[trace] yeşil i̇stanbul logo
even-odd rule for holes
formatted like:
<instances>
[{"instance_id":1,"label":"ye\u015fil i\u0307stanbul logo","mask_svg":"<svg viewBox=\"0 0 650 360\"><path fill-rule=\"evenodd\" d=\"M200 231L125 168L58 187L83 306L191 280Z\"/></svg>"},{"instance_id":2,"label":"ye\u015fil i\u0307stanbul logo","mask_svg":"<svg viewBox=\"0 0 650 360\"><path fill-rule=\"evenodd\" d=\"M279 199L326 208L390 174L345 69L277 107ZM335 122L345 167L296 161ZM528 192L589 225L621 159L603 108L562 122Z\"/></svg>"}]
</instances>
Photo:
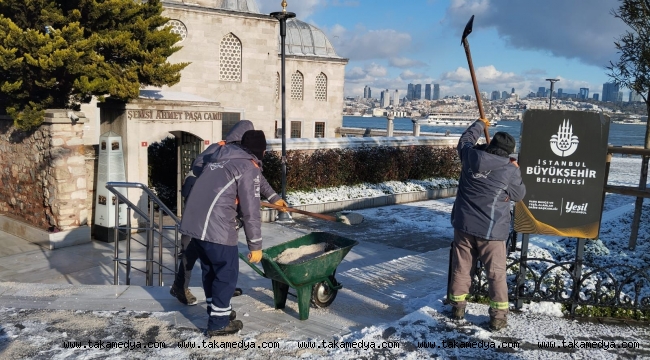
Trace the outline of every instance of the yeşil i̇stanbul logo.
<instances>
[{"instance_id":1,"label":"ye\u015fil i\u0307stanbul logo","mask_svg":"<svg viewBox=\"0 0 650 360\"><path fill-rule=\"evenodd\" d=\"M551 135L550 146L555 155L562 157L566 157L572 155L577 149L579 141L577 136L572 134L572 127L570 124L568 119L565 119L563 123L559 127L557 135Z\"/></svg>"}]
</instances>

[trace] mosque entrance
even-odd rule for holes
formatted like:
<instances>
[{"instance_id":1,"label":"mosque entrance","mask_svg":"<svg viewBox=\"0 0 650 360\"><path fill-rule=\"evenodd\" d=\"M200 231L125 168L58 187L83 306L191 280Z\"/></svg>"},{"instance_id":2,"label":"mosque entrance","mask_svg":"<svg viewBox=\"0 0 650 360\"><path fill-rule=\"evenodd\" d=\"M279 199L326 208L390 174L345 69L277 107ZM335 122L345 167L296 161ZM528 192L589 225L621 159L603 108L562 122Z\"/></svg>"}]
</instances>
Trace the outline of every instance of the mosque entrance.
<instances>
[{"instance_id":1,"label":"mosque entrance","mask_svg":"<svg viewBox=\"0 0 650 360\"><path fill-rule=\"evenodd\" d=\"M180 136L176 138L178 139L179 156L180 180L178 183L177 208L183 210L185 199L180 194L180 190L185 177L191 169L192 164L194 160L202 151L202 139L190 133L185 132L181 132Z\"/></svg>"}]
</instances>

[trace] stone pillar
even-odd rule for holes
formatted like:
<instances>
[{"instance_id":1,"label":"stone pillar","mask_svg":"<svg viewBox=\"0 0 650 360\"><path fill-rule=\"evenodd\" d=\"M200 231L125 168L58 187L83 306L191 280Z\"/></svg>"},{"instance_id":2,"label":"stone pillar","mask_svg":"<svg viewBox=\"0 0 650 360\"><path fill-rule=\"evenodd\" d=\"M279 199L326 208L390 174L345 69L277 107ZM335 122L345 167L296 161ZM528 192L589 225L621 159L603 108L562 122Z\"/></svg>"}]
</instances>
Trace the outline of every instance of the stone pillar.
<instances>
[{"instance_id":1,"label":"stone pillar","mask_svg":"<svg viewBox=\"0 0 650 360\"><path fill-rule=\"evenodd\" d=\"M412 119L413 127L413 136L420 136L420 125L417 119Z\"/></svg>"},{"instance_id":2,"label":"stone pillar","mask_svg":"<svg viewBox=\"0 0 650 360\"><path fill-rule=\"evenodd\" d=\"M394 116L394 115L390 113L387 116L387 137L391 137L393 136L394 122L393 124Z\"/></svg>"},{"instance_id":3,"label":"stone pillar","mask_svg":"<svg viewBox=\"0 0 650 360\"><path fill-rule=\"evenodd\" d=\"M53 218L49 220L51 225L55 226L60 230L68 230L88 224L89 211L86 202L88 195L85 150L83 139L83 125L87 120L83 113L74 113L64 110L46 110L44 124L50 124L50 151L51 160L49 173L45 177L44 191L49 195L46 199L46 205L50 205Z\"/></svg>"}]
</instances>

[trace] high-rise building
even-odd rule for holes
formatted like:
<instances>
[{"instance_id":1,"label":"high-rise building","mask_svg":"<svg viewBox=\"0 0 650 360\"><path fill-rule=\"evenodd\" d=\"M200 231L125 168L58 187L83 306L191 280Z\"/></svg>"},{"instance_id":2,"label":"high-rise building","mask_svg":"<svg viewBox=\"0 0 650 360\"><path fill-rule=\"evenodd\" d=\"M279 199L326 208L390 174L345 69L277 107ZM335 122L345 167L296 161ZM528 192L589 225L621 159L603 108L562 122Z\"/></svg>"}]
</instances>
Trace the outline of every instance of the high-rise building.
<instances>
[{"instance_id":1,"label":"high-rise building","mask_svg":"<svg viewBox=\"0 0 650 360\"><path fill-rule=\"evenodd\" d=\"M643 99L640 94L634 91L630 91L629 96L629 102L643 102Z\"/></svg>"},{"instance_id":2,"label":"high-rise building","mask_svg":"<svg viewBox=\"0 0 650 360\"><path fill-rule=\"evenodd\" d=\"M428 100L432 100L432 93L431 84L426 84L425 87L425 99Z\"/></svg>"},{"instance_id":3,"label":"high-rise building","mask_svg":"<svg viewBox=\"0 0 650 360\"><path fill-rule=\"evenodd\" d=\"M614 102L618 101L619 85L615 83L604 83L603 86L602 95L602 99L601 101L605 102L609 101Z\"/></svg>"},{"instance_id":4,"label":"high-rise building","mask_svg":"<svg viewBox=\"0 0 650 360\"><path fill-rule=\"evenodd\" d=\"M536 95L538 96L536 97L546 97L546 88L544 87L539 87Z\"/></svg>"},{"instance_id":5,"label":"high-rise building","mask_svg":"<svg viewBox=\"0 0 650 360\"><path fill-rule=\"evenodd\" d=\"M414 94L413 98L414 100L418 100L422 99L422 85L420 84L416 84L414 88Z\"/></svg>"},{"instance_id":6,"label":"high-rise building","mask_svg":"<svg viewBox=\"0 0 650 360\"><path fill-rule=\"evenodd\" d=\"M434 84L433 91L433 100L439 100L440 98L440 89L439 84Z\"/></svg>"},{"instance_id":7,"label":"high-rise building","mask_svg":"<svg viewBox=\"0 0 650 360\"><path fill-rule=\"evenodd\" d=\"M500 95L499 91L495 90L491 93L490 101L491 100L498 100L500 99Z\"/></svg>"},{"instance_id":8,"label":"high-rise building","mask_svg":"<svg viewBox=\"0 0 650 360\"><path fill-rule=\"evenodd\" d=\"M579 99L588 99L589 91L589 89L587 88L580 88L579 93Z\"/></svg>"},{"instance_id":9,"label":"high-rise building","mask_svg":"<svg viewBox=\"0 0 650 360\"><path fill-rule=\"evenodd\" d=\"M392 96L394 106L399 106L400 102L399 101L399 91L396 89L393 93L393 98Z\"/></svg>"},{"instance_id":10,"label":"high-rise building","mask_svg":"<svg viewBox=\"0 0 650 360\"><path fill-rule=\"evenodd\" d=\"M381 107L384 108L388 107L390 104L390 97L391 97L388 89L384 90L386 91L382 91L381 96Z\"/></svg>"},{"instance_id":11,"label":"high-rise building","mask_svg":"<svg viewBox=\"0 0 650 360\"><path fill-rule=\"evenodd\" d=\"M557 98L561 98L565 97L563 95L563 90L562 88L558 88L557 94Z\"/></svg>"},{"instance_id":12,"label":"high-rise building","mask_svg":"<svg viewBox=\"0 0 650 360\"><path fill-rule=\"evenodd\" d=\"M408 100L413 100L414 98L414 84L410 83L409 83L407 88L407 92L406 97Z\"/></svg>"},{"instance_id":13,"label":"high-rise building","mask_svg":"<svg viewBox=\"0 0 650 360\"><path fill-rule=\"evenodd\" d=\"M592 97L594 99L592 100L598 101L599 99L599 95L598 93L594 93Z\"/></svg>"},{"instance_id":14,"label":"high-rise building","mask_svg":"<svg viewBox=\"0 0 650 360\"><path fill-rule=\"evenodd\" d=\"M501 96L502 99L506 99L509 98L510 94L506 91L502 91Z\"/></svg>"},{"instance_id":15,"label":"high-rise building","mask_svg":"<svg viewBox=\"0 0 650 360\"><path fill-rule=\"evenodd\" d=\"M362 97L367 98L365 99L371 98L371 89L370 87L366 85L364 88L364 96Z\"/></svg>"},{"instance_id":16,"label":"high-rise building","mask_svg":"<svg viewBox=\"0 0 650 360\"><path fill-rule=\"evenodd\" d=\"M515 89L514 86L511 90L511 93L514 94L515 93Z\"/></svg>"}]
</instances>

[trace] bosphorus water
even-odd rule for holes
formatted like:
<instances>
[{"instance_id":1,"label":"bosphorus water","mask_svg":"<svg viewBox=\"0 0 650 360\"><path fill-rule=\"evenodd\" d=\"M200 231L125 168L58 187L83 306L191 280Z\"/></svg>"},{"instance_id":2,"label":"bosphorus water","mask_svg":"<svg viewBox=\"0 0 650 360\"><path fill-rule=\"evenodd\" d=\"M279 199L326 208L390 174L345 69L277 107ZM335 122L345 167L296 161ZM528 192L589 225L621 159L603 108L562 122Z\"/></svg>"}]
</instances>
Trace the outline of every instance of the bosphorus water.
<instances>
[{"instance_id":1,"label":"bosphorus water","mask_svg":"<svg viewBox=\"0 0 650 360\"><path fill-rule=\"evenodd\" d=\"M616 146L643 146L646 129L646 124L626 124L610 123L609 144ZM385 117L371 117L349 116L343 116L343 127L362 128L385 129L387 121ZM519 142L522 122L516 121L499 121L495 127L490 128L490 134L499 131L504 131L509 133ZM421 132L444 133L448 131L452 134L460 135L467 127L457 126L437 126L421 125ZM410 118L394 118L394 129L404 131L412 131L413 126Z\"/></svg>"}]
</instances>

